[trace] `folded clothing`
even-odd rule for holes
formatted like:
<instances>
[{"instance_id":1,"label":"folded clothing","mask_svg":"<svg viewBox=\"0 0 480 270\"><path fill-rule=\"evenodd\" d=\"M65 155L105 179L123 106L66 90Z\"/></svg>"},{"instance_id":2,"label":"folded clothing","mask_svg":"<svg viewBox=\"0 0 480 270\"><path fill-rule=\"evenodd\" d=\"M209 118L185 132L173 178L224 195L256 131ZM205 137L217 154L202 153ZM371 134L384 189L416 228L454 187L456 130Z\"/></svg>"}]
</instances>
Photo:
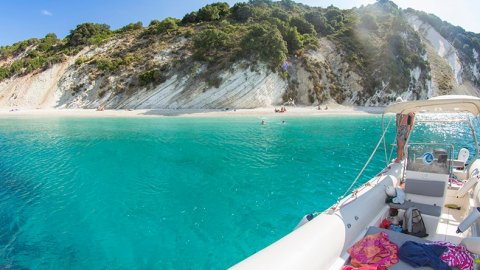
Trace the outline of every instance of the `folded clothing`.
<instances>
[{"instance_id":1,"label":"folded clothing","mask_svg":"<svg viewBox=\"0 0 480 270\"><path fill-rule=\"evenodd\" d=\"M400 247L398 255L401 260L413 267L429 266L435 269L442 270L449 270L451 269L449 265L443 261L440 257L448 248L447 247L434 244L423 244L411 241L407 241Z\"/></svg>"},{"instance_id":2,"label":"folded clothing","mask_svg":"<svg viewBox=\"0 0 480 270\"><path fill-rule=\"evenodd\" d=\"M351 258L351 264L356 267L369 266L380 266L389 267L399 262L398 255L398 246L394 243L390 242L388 236L389 235L384 232L374 234L365 236L365 237L353 245L348 251Z\"/></svg>"},{"instance_id":3,"label":"folded clothing","mask_svg":"<svg viewBox=\"0 0 480 270\"><path fill-rule=\"evenodd\" d=\"M396 198L395 196L392 200L393 203L402 204L405 202L405 193L403 189L397 187L396 189L395 187L396 193Z\"/></svg>"},{"instance_id":4,"label":"folded clothing","mask_svg":"<svg viewBox=\"0 0 480 270\"><path fill-rule=\"evenodd\" d=\"M449 242L436 241L426 245L436 245L440 246L447 247L447 249L440 257L440 259L452 267L456 267L461 270L473 270L473 258L468 250L463 246L453 244Z\"/></svg>"}]
</instances>

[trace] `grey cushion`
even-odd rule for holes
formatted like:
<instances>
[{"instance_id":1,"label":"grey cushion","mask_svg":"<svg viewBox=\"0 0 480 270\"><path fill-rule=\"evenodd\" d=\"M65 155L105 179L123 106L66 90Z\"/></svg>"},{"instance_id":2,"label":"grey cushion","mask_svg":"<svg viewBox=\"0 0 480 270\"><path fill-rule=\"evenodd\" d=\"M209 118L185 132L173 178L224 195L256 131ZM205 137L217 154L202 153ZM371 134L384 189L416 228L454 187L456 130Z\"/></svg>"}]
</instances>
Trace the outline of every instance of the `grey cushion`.
<instances>
[{"instance_id":1,"label":"grey cushion","mask_svg":"<svg viewBox=\"0 0 480 270\"><path fill-rule=\"evenodd\" d=\"M427 196L438 197L443 197L444 195L446 182L435 181L423 180L411 179L407 179L405 186L405 192L407 193Z\"/></svg>"},{"instance_id":2,"label":"grey cushion","mask_svg":"<svg viewBox=\"0 0 480 270\"><path fill-rule=\"evenodd\" d=\"M411 207L414 207L418 209L421 213L421 214L433 216L440 217L441 213L441 206L438 206L425 204L414 202L409 201L405 201L405 203L403 204L399 204L391 203L388 205L392 208L399 209L403 209L405 210Z\"/></svg>"},{"instance_id":3,"label":"grey cushion","mask_svg":"<svg viewBox=\"0 0 480 270\"><path fill-rule=\"evenodd\" d=\"M380 232L384 232L388 234L389 236L389 240L394 243L396 243L399 247L404 243L407 241L414 241L420 243L427 243L431 242L431 241L421 238L407 234L402 233L390 230L380 228L372 226L370 226L367 231L365 235L370 235L375 234Z\"/></svg>"}]
</instances>

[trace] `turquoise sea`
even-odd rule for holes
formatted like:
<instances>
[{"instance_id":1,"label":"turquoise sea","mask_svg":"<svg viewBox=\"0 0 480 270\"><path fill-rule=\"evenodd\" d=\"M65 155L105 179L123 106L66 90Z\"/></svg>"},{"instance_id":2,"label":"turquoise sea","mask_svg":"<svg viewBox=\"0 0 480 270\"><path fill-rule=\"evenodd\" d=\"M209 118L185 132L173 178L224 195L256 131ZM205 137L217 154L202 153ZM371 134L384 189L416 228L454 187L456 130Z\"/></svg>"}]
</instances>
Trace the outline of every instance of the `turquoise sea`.
<instances>
[{"instance_id":1,"label":"turquoise sea","mask_svg":"<svg viewBox=\"0 0 480 270\"><path fill-rule=\"evenodd\" d=\"M222 269L232 265L285 235L292 230L304 214L323 210L335 202L354 178L369 156L381 134L381 116L267 118L267 125L260 125L261 117L225 118L12 118L0 118L0 269ZM361 180L366 181L385 166L384 144ZM387 145L393 141L394 129L387 134Z\"/></svg>"}]
</instances>

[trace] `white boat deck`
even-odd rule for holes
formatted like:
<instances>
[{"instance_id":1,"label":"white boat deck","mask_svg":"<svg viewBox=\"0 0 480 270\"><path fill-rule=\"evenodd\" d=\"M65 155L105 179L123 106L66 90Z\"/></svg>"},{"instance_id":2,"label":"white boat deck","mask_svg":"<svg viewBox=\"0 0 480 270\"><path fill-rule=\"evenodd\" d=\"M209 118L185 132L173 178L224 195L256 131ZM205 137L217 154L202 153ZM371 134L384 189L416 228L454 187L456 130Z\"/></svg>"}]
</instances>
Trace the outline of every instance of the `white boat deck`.
<instances>
[{"instance_id":1,"label":"white boat deck","mask_svg":"<svg viewBox=\"0 0 480 270\"><path fill-rule=\"evenodd\" d=\"M432 234L426 239L434 241L445 241L450 242L455 244L459 244L464 237L462 233L458 234L456 232L458 226L462 220L463 212L465 211L446 208L444 207L442 210L442 212L435 234Z\"/></svg>"},{"instance_id":2,"label":"white boat deck","mask_svg":"<svg viewBox=\"0 0 480 270\"><path fill-rule=\"evenodd\" d=\"M456 190L449 189L447 193L446 204L456 204L462 207L460 210L442 207L442 212L440 217L438 220L438 225L435 233L429 233L433 230L427 231L430 235L426 239L433 241L445 241L450 242L455 244L459 244L464 237L468 237L470 234L469 230L463 233L457 234L456 231L459 225L466 217L471 206L469 204L468 195L464 198L456 198L455 194Z\"/></svg>"}]
</instances>

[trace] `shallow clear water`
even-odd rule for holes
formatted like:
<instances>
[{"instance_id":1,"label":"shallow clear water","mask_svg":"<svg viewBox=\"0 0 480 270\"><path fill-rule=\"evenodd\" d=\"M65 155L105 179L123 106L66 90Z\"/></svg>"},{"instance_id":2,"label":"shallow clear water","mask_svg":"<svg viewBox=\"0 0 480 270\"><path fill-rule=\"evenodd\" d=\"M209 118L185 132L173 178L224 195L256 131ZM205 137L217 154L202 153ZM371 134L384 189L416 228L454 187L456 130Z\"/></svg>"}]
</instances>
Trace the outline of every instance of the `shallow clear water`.
<instances>
[{"instance_id":1,"label":"shallow clear water","mask_svg":"<svg viewBox=\"0 0 480 270\"><path fill-rule=\"evenodd\" d=\"M77 269L226 268L290 232L304 214L323 210L336 201L366 161L381 134L380 116L332 117L313 118L269 118L265 126L260 125L260 118L179 118L99 119L65 118L0 119L0 268ZM367 170L363 181L373 176L386 165L382 146L379 153ZM394 131L387 135L387 144L392 142Z\"/></svg>"}]
</instances>

